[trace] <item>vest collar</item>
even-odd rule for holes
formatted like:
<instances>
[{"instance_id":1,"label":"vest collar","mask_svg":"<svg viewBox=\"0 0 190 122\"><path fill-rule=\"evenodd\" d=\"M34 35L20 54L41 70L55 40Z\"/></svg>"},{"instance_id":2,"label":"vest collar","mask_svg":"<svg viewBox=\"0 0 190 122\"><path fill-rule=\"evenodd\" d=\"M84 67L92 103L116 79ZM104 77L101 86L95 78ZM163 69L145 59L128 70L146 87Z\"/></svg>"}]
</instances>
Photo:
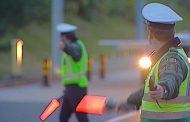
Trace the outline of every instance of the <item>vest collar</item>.
<instances>
[{"instance_id":1,"label":"vest collar","mask_svg":"<svg viewBox=\"0 0 190 122\"><path fill-rule=\"evenodd\" d=\"M154 65L163 55L169 51L169 48L174 47L179 47L179 45L181 42L179 38L177 37L175 37L175 38L169 41L157 51L152 53L150 57L151 58L152 66L154 66Z\"/></svg>"}]
</instances>

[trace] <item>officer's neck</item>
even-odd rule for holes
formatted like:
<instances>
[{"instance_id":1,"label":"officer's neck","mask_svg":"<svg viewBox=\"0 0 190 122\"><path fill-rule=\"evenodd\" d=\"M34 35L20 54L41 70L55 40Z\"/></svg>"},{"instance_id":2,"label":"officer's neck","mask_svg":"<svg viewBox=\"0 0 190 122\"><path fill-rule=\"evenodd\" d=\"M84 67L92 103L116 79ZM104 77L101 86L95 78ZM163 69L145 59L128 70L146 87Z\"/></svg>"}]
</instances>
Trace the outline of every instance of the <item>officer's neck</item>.
<instances>
[{"instance_id":1,"label":"officer's neck","mask_svg":"<svg viewBox=\"0 0 190 122\"><path fill-rule=\"evenodd\" d=\"M164 45L166 45L168 41L164 41L154 40L153 44L156 52L161 49Z\"/></svg>"}]
</instances>

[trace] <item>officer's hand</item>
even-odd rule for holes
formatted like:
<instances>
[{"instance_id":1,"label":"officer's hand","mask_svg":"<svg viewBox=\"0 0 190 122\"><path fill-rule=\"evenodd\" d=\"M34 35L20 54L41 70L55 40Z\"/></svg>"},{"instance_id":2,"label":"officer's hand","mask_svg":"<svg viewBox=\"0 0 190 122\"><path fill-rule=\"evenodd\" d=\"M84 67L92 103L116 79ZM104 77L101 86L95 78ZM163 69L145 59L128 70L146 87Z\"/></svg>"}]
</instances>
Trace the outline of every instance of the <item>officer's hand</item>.
<instances>
[{"instance_id":1,"label":"officer's hand","mask_svg":"<svg viewBox=\"0 0 190 122\"><path fill-rule=\"evenodd\" d=\"M118 112L122 111L123 112L127 112L137 110L137 107L133 104L129 104L125 102L126 103L120 103L118 106L117 110Z\"/></svg>"},{"instance_id":2,"label":"officer's hand","mask_svg":"<svg viewBox=\"0 0 190 122\"><path fill-rule=\"evenodd\" d=\"M60 42L60 47L63 51L65 48L65 42L61 41Z\"/></svg>"},{"instance_id":3,"label":"officer's hand","mask_svg":"<svg viewBox=\"0 0 190 122\"><path fill-rule=\"evenodd\" d=\"M113 111L116 107L117 103L111 99L108 99L106 102L106 111L109 111L107 112Z\"/></svg>"},{"instance_id":4,"label":"officer's hand","mask_svg":"<svg viewBox=\"0 0 190 122\"><path fill-rule=\"evenodd\" d=\"M159 99L163 98L164 92L164 88L162 86L158 85L157 86L157 87L155 91L150 91L149 94L152 99Z\"/></svg>"}]
</instances>

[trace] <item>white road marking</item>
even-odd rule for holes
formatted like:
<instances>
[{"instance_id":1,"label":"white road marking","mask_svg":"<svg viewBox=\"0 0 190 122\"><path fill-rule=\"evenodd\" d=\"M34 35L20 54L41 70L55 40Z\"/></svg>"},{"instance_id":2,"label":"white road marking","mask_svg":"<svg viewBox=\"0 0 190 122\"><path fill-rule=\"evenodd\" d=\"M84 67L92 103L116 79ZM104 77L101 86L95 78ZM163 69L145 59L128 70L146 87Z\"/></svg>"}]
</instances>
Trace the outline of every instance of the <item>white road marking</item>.
<instances>
[{"instance_id":1,"label":"white road marking","mask_svg":"<svg viewBox=\"0 0 190 122\"><path fill-rule=\"evenodd\" d=\"M106 122L119 122L123 120L134 116L138 113L140 112L138 111L134 111L136 112L131 112L117 117L112 118L112 119L105 121Z\"/></svg>"}]
</instances>

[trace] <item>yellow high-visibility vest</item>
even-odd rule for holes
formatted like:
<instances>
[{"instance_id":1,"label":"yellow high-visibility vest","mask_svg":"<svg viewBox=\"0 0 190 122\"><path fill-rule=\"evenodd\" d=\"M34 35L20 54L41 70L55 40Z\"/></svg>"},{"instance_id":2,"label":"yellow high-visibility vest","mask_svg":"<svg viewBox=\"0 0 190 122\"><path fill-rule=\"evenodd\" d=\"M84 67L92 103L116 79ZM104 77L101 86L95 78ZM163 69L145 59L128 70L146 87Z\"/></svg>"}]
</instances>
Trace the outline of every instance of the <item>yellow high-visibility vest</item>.
<instances>
[{"instance_id":1,"label":"yellow high-visibility vest","mask_svg":"<svg viewBox=\"0 0 190 122\"><path fill-rule=\"evenodd\" d=\"M160 120L165 120L178 119L185 118L190 116L190 96L188 95L189 85L189 76L190 70L187 57L183 49L181 48L177 48L177 52L168 51L164 56L162 56L152 68L150 72L147 77L145 86L144 95L142 103L141 116L143 118L153 119ZM159 82L159 66L161 61L165 55L170 54L172 54L175 53L177 54L183 59L187 66L188 71L187 75L185 79L180 86L179 90L179 94L178 97L175 98L170 100L158 100L154 100L148 95L150 90L149 85L149 81L151 76L153 75L155 79L154 82L156 84L160 83ZM160 104L158 106L157 102Z\"/></svg>"},{"instance_id":2,"label":"yellow high-visibility vest","mask_svg":"<svg viewBox=\"0 0 190 122\"><path fill-rule=\"evenodd\" d=\"M62 81L64 85L77 84L81 87L83 88L84 87L88 87L88 81L86 73L87 73L88 57L87 51L83 43L79 40L78 39L76 43L78 43L82 49L82 54L80 60L76 62L72 59L72 57L64 53L62 56L61 60L62 66L61 71L62 77Z\"/></svg>"}]
</instances>

